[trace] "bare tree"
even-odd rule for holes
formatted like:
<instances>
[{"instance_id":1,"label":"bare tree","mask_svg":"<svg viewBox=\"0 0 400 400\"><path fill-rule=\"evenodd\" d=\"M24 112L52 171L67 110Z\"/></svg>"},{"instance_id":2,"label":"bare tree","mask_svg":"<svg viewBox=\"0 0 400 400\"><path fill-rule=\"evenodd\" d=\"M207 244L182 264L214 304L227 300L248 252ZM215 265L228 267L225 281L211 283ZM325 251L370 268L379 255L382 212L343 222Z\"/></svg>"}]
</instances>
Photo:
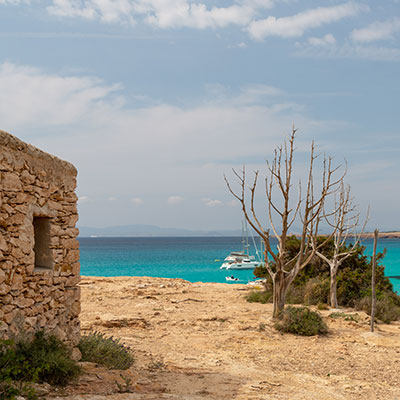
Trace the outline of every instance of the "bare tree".
<instances>
[{"instance_id":1,"label":"bare tree","mask_svg":"<svg viewBox=\"0 0 400 400\"><path fill-rule=\"evenodd\" d=\"M328 264L330 269L330 307L338 308L337 293L337 273L339 268L346 259L355 253L360 242L361 236L364 231L367 221L368 223L369 210L360 231L356 233L356 229L360 227L360 214L357 210L357 207L353 204L353 200L350 195L350 185L345 186L342 181L337 198L335 195L334 210L330 215L325 213L325 219L328 224L334 230L333 235L333 253L329 255L318 250L316 251L316 255ZM348 246L346 245L351 236L353 243Z\"/></svg>"},{"instance_id":2,"label":"bare tree","mask_svg":"<svg viewBox=\"0 0 400 400\"><path fill-rule=\"evenodd\" d=\"M311 146L310 158L304 199L301 194L301 182L299 186L299 197L292 207L292 195L291 190L292 184L294 145L296 131L293 127L289 140L275 150L272 165L267 162L268 176L265 181L265 192L267 200L267 213L270 227L273 235L278 241L277 250L273 250L271 244L270 229L265 229L262 225L255 209L255 197L259 171L255 171L252 185L247 185L245 166L240 173L233 169L240 188L236 193L225 176L225 180L230 192L241 204L244 215L248 222L261 238L264 244L265 252L264 256L265 266L272 280L273 288L273 317L277 318L285 306L287 292L291 284L300 271L308 264L315 255L316 251L329 240L331 236L326 237L325 241L315 244L320 222L323 218L324 204L328 197L338 190L343 179L343 175L336 179L335 175L340 167L333 168L331 158L323 157L323 168L319 191L314 186L314 164L316 159L314 142ZM296 220L301 223L300 245L298 253L294 257L290 258L287 251L287 240L290 228ZM282 201L279 205L275 198L275 190ZM280 229L278 225L275 220L279 221ZM246 196L247 191L250 197Z\"/></svg>"}]
</instances>

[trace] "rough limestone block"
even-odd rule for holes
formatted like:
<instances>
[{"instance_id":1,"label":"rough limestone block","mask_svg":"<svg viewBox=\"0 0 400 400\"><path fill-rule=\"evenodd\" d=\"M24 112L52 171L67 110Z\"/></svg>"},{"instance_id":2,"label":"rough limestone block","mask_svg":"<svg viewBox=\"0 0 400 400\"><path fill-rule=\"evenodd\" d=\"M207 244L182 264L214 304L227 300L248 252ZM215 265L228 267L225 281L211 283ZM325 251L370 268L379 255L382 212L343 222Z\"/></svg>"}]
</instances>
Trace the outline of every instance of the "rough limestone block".
<instances>
[{"instance_id":1,"label":"rough limestone block","mask_svg":"<svg viewBox=\"0 0 400 400\"><path fill-rule=\"evenodd\" d=\"M15 192L22 191L22 187L19 175L13 172L2 172L0 176L1 176L0 182L2 190L5 191L10 191Z\"/></svg>"}]
</instances>

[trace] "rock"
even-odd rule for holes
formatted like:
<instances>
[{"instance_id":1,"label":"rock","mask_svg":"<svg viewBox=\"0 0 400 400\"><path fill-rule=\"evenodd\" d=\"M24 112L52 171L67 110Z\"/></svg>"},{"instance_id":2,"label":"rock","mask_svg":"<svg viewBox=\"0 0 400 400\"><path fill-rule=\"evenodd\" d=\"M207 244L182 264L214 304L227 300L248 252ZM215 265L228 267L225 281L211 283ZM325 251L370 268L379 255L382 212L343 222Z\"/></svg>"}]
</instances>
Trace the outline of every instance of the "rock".
<instances>
[{"instance_id":1,"label":"rock","mask_svg":"<svg viewBox=\"0 0 400 400\"><path fill-rule=\"evenodd\" d=\"M8 249L8 245L2 233L0 233L0 250L3 252L7 252Z\"/></svg>"},{"instance_id":2,"label":"rock","mask_svg":"<svg viewBox=\"0 0 400 400\"><path fill-rule=\"evenodd\" d=\"M21 294L18 298L14 299L14 304L20 308L23 308L30 307L34 304L34 300L32 298L28 298L22 295Z\"/></svg>"},{"instance_id":3,"label":"rock","mask_svg":"<svg viewBox=\"0 0 400 400\"><path fill-rule=\"evenodd\" d=\"M5 271L0 269L0 283L1 285L4 281L5 283L6 278L6 274Z\"/></svg>"},{"instance_id":4,"label":"rock","mask_svg":"<svg viewBox=\"0 0 400 400\"><path fill-rule=\"evenodd\" d=\"M25 323L31 328L35 327L38 319L37 317L26 317L25 319Z\"/></svg>"},{"instance_id":5,"label":"rock","mask_svg":"<svg viewBox=\"0 0 400 400\"><path fill-rule=\"evenodd\" d=\"M21 290L23 287L23 279L22 275L16 273L13 277L11 283L11 290Z\"/></svg>"},{"instance_id":6,"label":"rock","mask_svg":"<svg viewBox=\"0 0 400 400\"><path fill-rule=\"evenodd\" d=\"M80 350L78 349L80 348L74 347L72 350L71 355L71 359L73 359L75 361L80 361L82 358L82 354Z\"/></svg>"},{"instance_id":7,"label":"rock","mask_svg":"<svg viewBox=\"0 0 400 400\"><path fill-rule=\"evenodd\" d=\"M2 190L7 191L12 191L17 192L22 190L21 182L18 175L16 173L10 172L2 172L1 175L0 181L2 189Z\"/></svg>"},{"instance_id":8,"label":"rock","mask_svg":"<svg viewBox=\"0 0 400 400\"><path fill-rule=\"evenodd\" d=\"M0 284L0 295L4 296L5 295L9 293L11 289L10 286L3 282L4 283Z\"/></svg>"}]
</instances>

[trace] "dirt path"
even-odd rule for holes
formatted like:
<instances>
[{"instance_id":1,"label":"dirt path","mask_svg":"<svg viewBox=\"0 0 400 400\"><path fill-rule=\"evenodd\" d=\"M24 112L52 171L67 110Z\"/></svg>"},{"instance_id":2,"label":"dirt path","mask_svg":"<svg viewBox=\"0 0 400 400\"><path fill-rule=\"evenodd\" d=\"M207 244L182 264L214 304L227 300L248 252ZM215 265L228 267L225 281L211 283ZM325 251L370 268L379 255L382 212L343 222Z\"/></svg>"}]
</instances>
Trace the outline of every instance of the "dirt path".
<instances>
[{"instance_id":1,"label":"dirt path","mask_svg":"<svg viewBox=\"0 0 400 400\"><path fill-rule=\"evenodd\" d=\"M82 334L94 330L118 337L133 349L137 361L128 371L109 371L91 364L85 364L86 373L77 384L69 387L60 394L72 399L107 399L186 399L190 400L219 399L257 400L276 399L295 400L308 399L367 399L400 400L400 323L379 326L375 334L370 334L366 314L358 313L358 322L329 318L330 311L323 312L331 333L325 337L299 337L292 335L282 335L273 329L271 319L272 306L246 302L244 297L249 288L243 285L192 283L180 280L153 278L89 278L82 279ZM117 394L118 389L115 380L124 386L121 375L132 380L131 393Z\"/></svg>"}]
</instances>

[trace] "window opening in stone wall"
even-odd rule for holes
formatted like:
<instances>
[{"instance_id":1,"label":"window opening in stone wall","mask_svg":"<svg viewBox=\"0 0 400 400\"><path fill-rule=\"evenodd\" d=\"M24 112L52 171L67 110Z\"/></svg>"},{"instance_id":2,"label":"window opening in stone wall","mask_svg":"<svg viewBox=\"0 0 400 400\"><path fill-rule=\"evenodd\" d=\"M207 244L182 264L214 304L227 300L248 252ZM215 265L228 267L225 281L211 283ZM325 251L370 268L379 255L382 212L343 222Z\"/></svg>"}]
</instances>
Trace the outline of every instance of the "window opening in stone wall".
<instances>
[{"instance_id":1,"label":"window opening in stone wall","mask_svg":"<svg viewBox=\"0 0 400 400\"><path fill-rule=\"evenodd\" d=\"M35 270L49 269L53 269L53 259L52 252L50 248L50 218L46 217L33 217L34 234L34 238Z\"/></svg>"}]
</instances>

